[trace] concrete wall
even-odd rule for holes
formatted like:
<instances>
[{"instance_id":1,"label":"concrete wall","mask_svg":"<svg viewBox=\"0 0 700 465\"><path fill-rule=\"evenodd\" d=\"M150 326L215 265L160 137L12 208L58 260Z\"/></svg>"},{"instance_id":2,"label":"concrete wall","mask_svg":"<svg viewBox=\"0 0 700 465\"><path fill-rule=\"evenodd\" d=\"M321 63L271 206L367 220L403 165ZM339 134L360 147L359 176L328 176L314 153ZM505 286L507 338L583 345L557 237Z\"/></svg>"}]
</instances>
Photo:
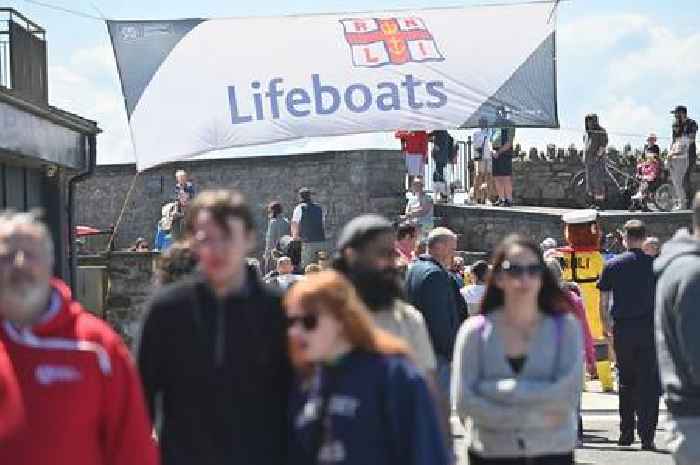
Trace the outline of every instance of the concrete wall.
<instances>
[{"instance_id":1,"label":"concrete wall","mask_svg":"<svg viewBox=\"0 0 700 465\"><path fill-rule=\"evenodd\" d=\"M365 212L375 212L391 216L401 212L404 206L403 187L405 170L403 159L399 151L369 151L335 152L294 156L181 162L164 166L142 173L136 178L134 188L115 239L115 249L125 249L139 236L145 237L152 243L162 204L173 196L175 180L174 173L176 169L188 170L198 190L217 188L233 188L243 192L254 211L258 230L258 247L264 247L264 232L267 222L265 207L271 200L280 200L285 208L285 215L290 216L297 199L296 193L300 187L308 186L316 192L315 198L325 209L327 234L333 243L340 228L353 217ZM76 223L104 229L116 223L135 174L134 165L98 166L94 176L79 185L77 191Z\"/></svg>"}]
</instances>

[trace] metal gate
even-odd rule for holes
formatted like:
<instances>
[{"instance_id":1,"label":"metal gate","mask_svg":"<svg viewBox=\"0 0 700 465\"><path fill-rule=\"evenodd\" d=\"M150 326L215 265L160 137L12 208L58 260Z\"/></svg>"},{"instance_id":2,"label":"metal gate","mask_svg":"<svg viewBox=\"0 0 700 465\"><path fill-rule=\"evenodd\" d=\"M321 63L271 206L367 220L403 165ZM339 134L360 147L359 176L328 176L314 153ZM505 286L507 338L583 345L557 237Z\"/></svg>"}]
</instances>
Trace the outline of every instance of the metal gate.
<instances>
[{"instance_id":1,"label":"metal gate","mask_svg":"<svg viewBox=\"0 0 700 465\"><path fill-rule=\"evenodd\" d=\"M448 164L445 169L445 178L448 188L451 183L455 183L457 192L464 192L468 191L470 184L469 174L467 169L468 163L468 142L460 141L456 141L457 152L457 156L454 164ZM435 168L435 163L433 158L429 155L428 162L424 167L425 190L429 192L433 192L433 175ZM429 145L429 154L432 154L432 142Z\"/></svg>"}]
</instances>

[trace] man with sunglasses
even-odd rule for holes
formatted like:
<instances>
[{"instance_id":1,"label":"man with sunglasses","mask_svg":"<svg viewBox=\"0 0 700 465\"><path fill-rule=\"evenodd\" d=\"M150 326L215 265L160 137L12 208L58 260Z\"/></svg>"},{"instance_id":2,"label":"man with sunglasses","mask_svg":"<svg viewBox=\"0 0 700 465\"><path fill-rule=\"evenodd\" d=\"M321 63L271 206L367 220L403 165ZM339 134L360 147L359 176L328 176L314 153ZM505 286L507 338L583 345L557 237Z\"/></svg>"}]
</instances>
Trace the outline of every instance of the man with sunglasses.
<instances>
[{"instance_id":1,"label":"man with sunglasses","mask_svg":"<svg viewBox=\"0 0 700 465\"><path fill-rule=\"evenodd\" d=\"M287 398L291 384L291 371L286 348L286 323L279 296L262 284L255 269L247 264L246 257L254 248L254 221L252 212L239 193L223 190L202 192L192 203L186 216L186 234L198 259L199 273L165 289L152 300L143 326L138 359L152 418L162 418L159 439L164 465L217 465L227 463L254 465L278 465L286 462L287 425Z\"/></svg>"},{"instance_id":2,"label":"man with sunglasses","mask_svg":"<svg viewBox=\"0 0 700 465\"><path fill-rule=\"evenodd\" d=\"M601 292L600 303L600 312L605 334L608 338L613 337L613 344L616 355L619 379L619 392L620 436L617 444L626 447L634 442L635 426L642 443L642 450L655 450L654 440L658 421L660 388L654 339L654 314L656 279L653 269L653 258L643 252L642 246L647 236L644 224L638 220L630 220L623 227L623 242L628 251L607 262L597 285ZM613 300L611 315L613 322L612 329L607 315L611 296Z\"/></svg>"}]
</instances>

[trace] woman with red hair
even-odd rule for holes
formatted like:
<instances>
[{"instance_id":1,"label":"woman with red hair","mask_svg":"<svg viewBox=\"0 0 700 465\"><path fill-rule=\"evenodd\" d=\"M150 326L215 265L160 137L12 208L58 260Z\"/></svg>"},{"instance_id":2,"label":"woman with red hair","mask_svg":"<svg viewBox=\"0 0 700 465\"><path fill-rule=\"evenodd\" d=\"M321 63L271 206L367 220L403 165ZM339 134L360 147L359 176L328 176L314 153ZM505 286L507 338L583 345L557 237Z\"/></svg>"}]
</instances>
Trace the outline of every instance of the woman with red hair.
<instances>
[{"instance_id":1,"label":"woman with red hair","mask_svg":"<svg viewBox=\"0 0 700 465\"><path fill-rule=\"evenodd\" d=\"M290 402L291 436L289 465L332 464L347 465L383 464L448 465L449 457L433 400L424 379L412 362L405 342L376 327L352 285L339 272L325 271L314 275L292 287L285 300L290 342L299 349L299 355L316 367L309 389L295 391Z\"/></svg>"}]
</instances>

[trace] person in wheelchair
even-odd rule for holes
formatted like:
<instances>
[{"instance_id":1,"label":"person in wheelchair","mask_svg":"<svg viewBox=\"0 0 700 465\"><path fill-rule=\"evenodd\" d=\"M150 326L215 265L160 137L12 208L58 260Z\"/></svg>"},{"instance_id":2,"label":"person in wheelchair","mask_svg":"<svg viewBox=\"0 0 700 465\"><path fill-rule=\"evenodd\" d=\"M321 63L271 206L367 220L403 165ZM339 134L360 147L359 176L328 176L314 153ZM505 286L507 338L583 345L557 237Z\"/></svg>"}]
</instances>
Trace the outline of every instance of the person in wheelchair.
<instances>
[{"instance_id":1,"label":"person in wheelchair","mask_svg":"<svg viewBox=\"0 0 700 465\"><path fill-rule=\"evenodd\" d=\"M642 159L638 162L636 172L636 177L639 182L639 190L632 198L633 206L639 206L645 210L645 204L644 200L658 188L662 180L661 172L662 168L662 164L659 155L654 151L648 150Z\"/></svg>"}]
</instances>

